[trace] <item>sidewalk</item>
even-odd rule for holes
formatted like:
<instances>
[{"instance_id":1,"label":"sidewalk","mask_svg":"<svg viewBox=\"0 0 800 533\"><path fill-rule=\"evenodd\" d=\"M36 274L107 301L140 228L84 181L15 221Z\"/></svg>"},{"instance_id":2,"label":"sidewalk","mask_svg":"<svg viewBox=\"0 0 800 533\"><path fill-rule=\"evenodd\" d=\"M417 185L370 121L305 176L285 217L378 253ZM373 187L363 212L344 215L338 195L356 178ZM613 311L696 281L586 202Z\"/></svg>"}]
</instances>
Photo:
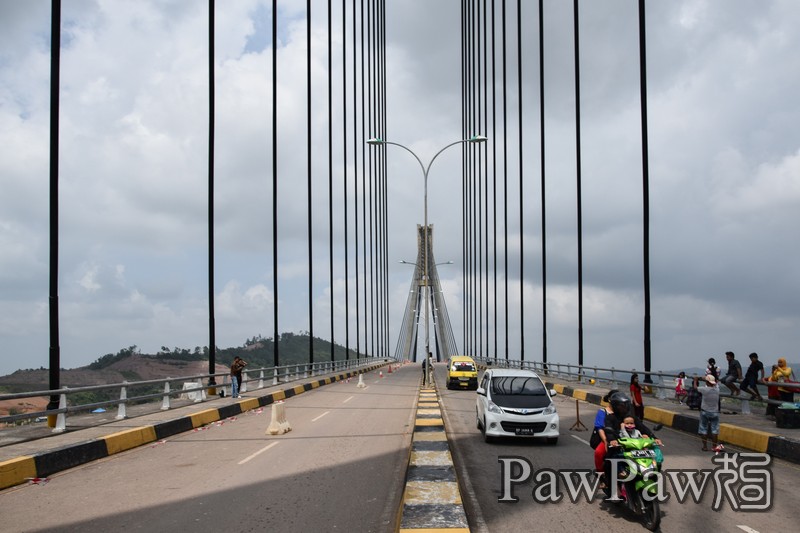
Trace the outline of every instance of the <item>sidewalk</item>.
<instances>
[{"instance_id":1,"label":"sidewalk","mask_svg":"<svg viewBox=\"0 0 800 533\"><path fill-rule=\"evenodd\" d=\"M43 479L55 473L181 433L194 430L253 409L257 409L316 388L377 370L388 364L384 359L373 364L348 371L302 379L249 391L240 399L216 397L200 403L193 403L164 411L158 410L133 418L128 418L101 425L71 430L69 423L65 432L0 447L0 490L26 482Z\"/></svg>"},{"instance_id":2,"label":"sidewalk","mask_svg":"<svg viewBox=\"0 0 800 533\"><path fill-rule=\"evenodd\" d=\"M742 401L723 396L720 433L719 438L720 442L755 452L767 453L774 457L800 464L800 429L778 428L775 422L767 419L765 415L765 404L750 401L750 414L742 414ZM673 429L697 435L699 423L699 410L693 410L671 398L671 393L667 391L668 398L661 399L651 394L645 394L642 399L645 406L645 419L650 422L662 424ZM613 386L608 383L599 384L579 383L552 376L542 376L548 387L553 388L560 394L597 405L601 405L601 399L612 387L627 393L627 385L623 383ZM582 422L588 427L592 427L595 411L591 410L585 414L581 414Z\"/></svg>"}]
</instances>

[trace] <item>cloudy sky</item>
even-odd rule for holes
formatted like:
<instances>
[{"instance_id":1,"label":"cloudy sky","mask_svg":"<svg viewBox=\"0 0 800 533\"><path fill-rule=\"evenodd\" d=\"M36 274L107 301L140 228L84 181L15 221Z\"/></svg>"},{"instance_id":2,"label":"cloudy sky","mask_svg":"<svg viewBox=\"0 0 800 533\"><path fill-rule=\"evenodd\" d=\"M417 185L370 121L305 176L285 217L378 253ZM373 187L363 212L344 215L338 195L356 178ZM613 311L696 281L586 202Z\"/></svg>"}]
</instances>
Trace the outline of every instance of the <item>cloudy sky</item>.
<instances>
[{"instance_id":1,"label":"cloudy sky","mask_svg":"<svg viewBox=\"0 0 800 533\"><path fill-rule=\"evenodd\" d=\"M679 0L648 3L647 24L653 370L701 366L706 358L734 350L742 359L755 350L767 364L780 356L799 361L800 168L800 59L800 5L792 0ZM60 341L63 367L73 368L132 344L151 354L163 346L187 348L208 345L207 262L207 3L199 0L69 0L63 6L60 137ZM589 365L641 368L643 356L642 181L637 12L636 0L581 1L581 101L583 204L585 362ZM258 0L225 0L216 8L216 334L219 347L237 346L253 335L272 336L271 115L271 4ZM0 373L48 365L49 61L50 1L0 1ZM391 0L387 2L387 138L410 146L425 160L462 135L460 0ZM545 64L548 281L548 352L550 361L577 362L577 255L572 2L545 1ZM517 187L516 2L508 2L509 205L524 197L524 324L520 324L519 212L509 211L509 346L513 359L524 327L526 359L539 360L542 346L540 247L538 26L536 2L523 4L523 192ZM279 1L280 331L308 331L306 232L306 22L304 1ZM314 268L315 334L329 339L330 293L327 238L327 2L313 2ZM389 148L390 353L394 352L412 269L396 262L416 258L415 226L422 221L421 172L409 154ZM460 151L455 148L438 158L430 173L429 204L437 261L455 261L439 269L457 341L462 342L461 202L452 199L460 183ZM344 343L344 267L337 261L333 288L337 342ZM334 2L334 102L341 101L341 2ZM504 345L505 319L486 325ZM334 161L336 183L342 184L341 152ZM341 147L342 120L336 116L334 142ZM487 128L490 144L501 137ZM337 213L337 243L343 228Z\"/></svg>"}]
</instances>

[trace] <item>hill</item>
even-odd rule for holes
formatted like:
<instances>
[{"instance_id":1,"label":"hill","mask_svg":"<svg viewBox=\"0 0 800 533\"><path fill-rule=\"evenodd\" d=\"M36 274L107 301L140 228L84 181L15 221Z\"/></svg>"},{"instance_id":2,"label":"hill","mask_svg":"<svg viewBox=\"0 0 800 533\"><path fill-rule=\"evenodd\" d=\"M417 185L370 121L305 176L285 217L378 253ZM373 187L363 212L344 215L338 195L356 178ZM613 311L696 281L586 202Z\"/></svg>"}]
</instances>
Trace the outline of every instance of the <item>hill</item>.
<instances>
[{"instance_id":1,"label":"hill","mask_svg":"<svg viewBox=\"0 0 800 533\"><path fill-rule=\"evenodd\" d=\"M208 348L180 349L163 347L157 354L142 354L135 345L120 350L115 354L106 354L87 366L71 369L60 369L60 384L70 388L94 385L159 379L208 373ZM274 343L272 339L256 336L239 347L216 349L216 372L226 372L236 354L249 362L249 368L268 367L274 364ZM45 368L19 370L5 376L0 376L0 393L7 393L49 390L49 370ZM308 362L310 338L307 334L284 333L279 340L279 362L281 366ZM314 337L314 362L330 361L331 342ZM345 359L345 347L333 344L335 360ZM350 350L350 358L356 358L355 352Z\"/></svg>"}]
</instances>

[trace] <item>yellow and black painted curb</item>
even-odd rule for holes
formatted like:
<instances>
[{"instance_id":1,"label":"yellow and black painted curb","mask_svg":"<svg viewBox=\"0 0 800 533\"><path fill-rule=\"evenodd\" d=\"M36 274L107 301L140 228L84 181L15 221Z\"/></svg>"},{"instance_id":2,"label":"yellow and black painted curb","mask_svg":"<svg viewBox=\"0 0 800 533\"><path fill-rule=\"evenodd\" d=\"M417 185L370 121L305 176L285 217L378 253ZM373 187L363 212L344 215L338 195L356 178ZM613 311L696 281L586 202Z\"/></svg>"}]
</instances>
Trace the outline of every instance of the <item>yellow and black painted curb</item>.
<instances>
[{"instance_id":1,"label":"yellow and black painted curb","mask_svg":"<svg viewBox=\"0 0 800 533\"><path fill-rule=\"evenodd\" d=\"M733 424L721 423L720 428L719 441L748 450L768 454L774 457L800 464L800 443L770 432L745 427ZM667 427L696 435L699 428L699 416L691 416L656 407L645 406L645 419L656 423L660 423ZM555 389L559 394L598 405L602 405L602 395L557 383L546 382L546 387Z\"/></svg>"},{"instance_id":2,"label":"yellow and black painted curb","mask_svg":"<svg viewBox=\"0 0 800 533\"><path fill-rule=\"evenodd\" d=\"M405 533L415 531L456 533L469 532L469 528L459 489L456 473L449 447L437 392L435 388L422 388L419 395L409 463L402 502L398 532Z\"/></svg>"},{"instance_id":3,"label":"yellow and black painted curb","mask_svg":"<svg viewBox=\"0 0 800 533\"><path fill-rule=\"evenodd\" d=\"M29 456L22 456L0 462L0 490L20 484L32 479L45 478L61 471L81 465L150 443L154 442L222 420L289 398L313 389L381 368L386 363L380 363L348 372L336 374L317 380L275 391L260 397L249 398L227 405L207 409L174 419L155 424L127 429L98 438Z\"/></svg>"}]
</instances>

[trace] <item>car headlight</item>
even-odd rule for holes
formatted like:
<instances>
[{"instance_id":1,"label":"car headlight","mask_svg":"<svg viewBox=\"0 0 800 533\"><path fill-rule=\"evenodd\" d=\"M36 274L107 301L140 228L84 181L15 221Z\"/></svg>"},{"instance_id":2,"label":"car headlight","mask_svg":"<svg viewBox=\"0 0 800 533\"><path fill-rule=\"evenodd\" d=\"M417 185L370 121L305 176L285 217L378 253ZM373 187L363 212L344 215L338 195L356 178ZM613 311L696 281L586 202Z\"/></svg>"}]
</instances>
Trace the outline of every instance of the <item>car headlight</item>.
<instances>
[{"instance_id":1,"label":"car headlight","mask_svg":"<svg viewBox=\"0 0 800 533\"><path fill-rule=\"evenodd\" d=\"M556 408L555 406L552 402L547 408L546 407L542 413L542 414L547 415L551 415L556 413Z\"/></svg>"},{"instance_id":2,"label":"car headlight","mask_svg":"<svg viewBox=\"0 0 800 533\"><path fill-rule=\"evenodd\" d=\"M488 412L492 413L499 414L503 413L502 409L497 406L497 405L490 401L489 400L487 408Z\"/></svg>"}]
</instances>

